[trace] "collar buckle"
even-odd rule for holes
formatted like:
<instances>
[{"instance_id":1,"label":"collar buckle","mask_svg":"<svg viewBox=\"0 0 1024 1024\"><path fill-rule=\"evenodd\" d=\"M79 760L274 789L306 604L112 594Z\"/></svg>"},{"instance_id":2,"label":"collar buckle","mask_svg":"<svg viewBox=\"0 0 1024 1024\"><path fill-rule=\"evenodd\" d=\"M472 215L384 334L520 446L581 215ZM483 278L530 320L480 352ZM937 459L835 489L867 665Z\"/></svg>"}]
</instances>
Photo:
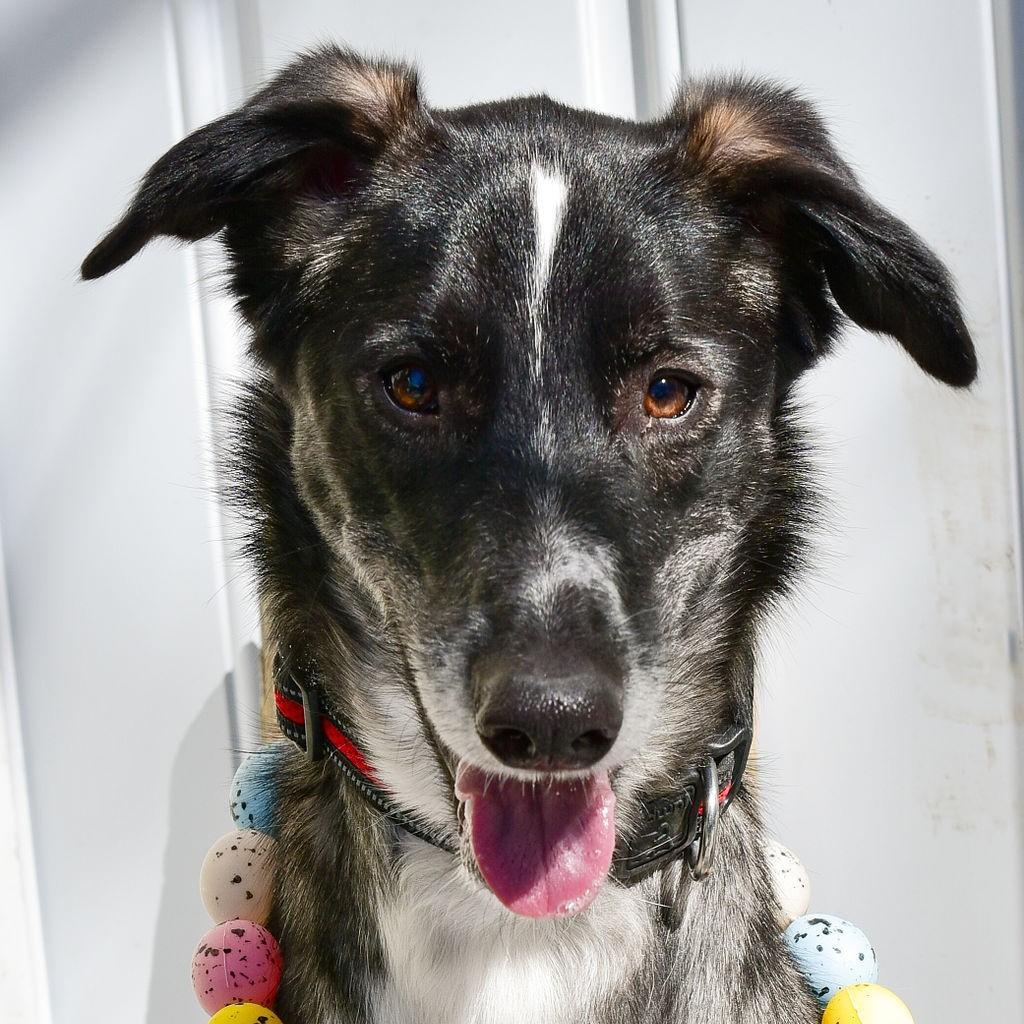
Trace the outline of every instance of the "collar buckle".
<instances>
[{"instance_id":1,"label":"collar buckle","mask_svg":"<svg viewBox=\"0 0 1024 1024\"><path fill-rule=\"evenodd\" d=\"M324 750L323 731L321 725L322 705L318 691L299 686L303 709L305 740L305 753L308 761L313 762L320 760L324 757Z\"/></svg>"},{"instance_id":2,"label":"collar buckle","mask_svg":"<svg viewBox=\"0 0 1024 1024\"><path fill-rule=\"evenodd\" d=\"M740 788L750 749L751 730L745 725L734 725L714 739L708 746L707 763L700 769L690 769L679 781L678 789L673 795L655 797L644 801L642 828L626 848L620 851L613 866L614 877L627 888L683 858L693 880L701 881L710 873L716 845L716 828L721 815L728 809Z\"/></svg>"},{"instance_id":3,"label":"collar buckle","mask_svg":"<svg viewBox=\"0 0 1024 1024\"><path fill-rule=\"evenodd\" d=\"M281 681L286 680L300 697L303 711L303 741L302 746L308 761L315 762L324 758L325 754L322 722L323 706L319 692L315 685L306 685L300 674L293 671L290 662L285 660L281 653L276 652L274 662L274 671L275 685L280 687Z\"/></svg>"},{"instance_id":4,"label":"collar buckle","mask_svg":"<svg viewBox=\"0 0 1024 1024\"><path fill-rule=\"evenodd\" d=\"M614 877L625 886L633 886L666 865L680 858L696 836L698 821L694 802L700 775L692 770L680 783L679 789L670 796L661 796L644 801L642 829L616 859L613 866Z\"/></svg>"},{"instance_id":5,"label":"collar buckle","mask_svg":"<svg viewBox=\"0 0 1024 1024\"><path fill-rule=\"evenodd\" d=\"M718 795L718 802L722 812L728 809L739 790L748 761L752 740L752 732L749 726L737 724L721 734L708 747L709 759L714 761L718 776L729 775L726 785ZM727 762L732 755L732 763Z\"/></svg>"}]
</instances>

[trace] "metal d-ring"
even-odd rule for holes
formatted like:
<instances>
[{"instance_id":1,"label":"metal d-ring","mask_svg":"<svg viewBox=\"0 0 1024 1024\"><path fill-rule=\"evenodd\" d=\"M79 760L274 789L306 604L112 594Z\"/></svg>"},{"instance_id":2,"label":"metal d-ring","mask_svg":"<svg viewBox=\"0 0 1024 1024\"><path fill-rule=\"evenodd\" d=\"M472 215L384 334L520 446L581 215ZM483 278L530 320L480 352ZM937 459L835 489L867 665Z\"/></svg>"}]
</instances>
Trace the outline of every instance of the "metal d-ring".
<instances>
[{"instance_id":1,"label":"metal d-ring","mask_svg":"<svg viewBox=\"0 0 1024 1024\"><path fill-rule=\"evenodd\" d=\"M717 842L716 829L720 813L718 774L717 764L714 757L709 757L704 775L706 783L703 804L704 810L700 835L686 850L686 858L693 881L702 881L711 871Z\"/></svg>"}]
</instances>

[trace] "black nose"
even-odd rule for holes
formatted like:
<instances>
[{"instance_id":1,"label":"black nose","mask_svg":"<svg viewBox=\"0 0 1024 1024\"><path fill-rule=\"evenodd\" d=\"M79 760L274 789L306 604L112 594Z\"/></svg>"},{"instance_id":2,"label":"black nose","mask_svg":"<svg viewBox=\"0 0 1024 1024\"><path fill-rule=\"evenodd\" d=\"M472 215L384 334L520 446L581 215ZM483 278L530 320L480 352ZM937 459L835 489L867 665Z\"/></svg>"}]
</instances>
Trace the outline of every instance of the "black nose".
<instances>
[{"instance_id":1,"label":"black nose","mask_svg":"<svg viewBox=\"0 0 1024 1024\"><path fill-rule=\"evenodd\" d=\"M540 770L584 769L596 763L611 749L622 726L622 676L609 668L577 663L567 673L562 654L562 666L546 668L552 659L493 663L476 673L477 706L476 727L481 740L496 758L510 767Z\"/></svg>"}]
</instances>

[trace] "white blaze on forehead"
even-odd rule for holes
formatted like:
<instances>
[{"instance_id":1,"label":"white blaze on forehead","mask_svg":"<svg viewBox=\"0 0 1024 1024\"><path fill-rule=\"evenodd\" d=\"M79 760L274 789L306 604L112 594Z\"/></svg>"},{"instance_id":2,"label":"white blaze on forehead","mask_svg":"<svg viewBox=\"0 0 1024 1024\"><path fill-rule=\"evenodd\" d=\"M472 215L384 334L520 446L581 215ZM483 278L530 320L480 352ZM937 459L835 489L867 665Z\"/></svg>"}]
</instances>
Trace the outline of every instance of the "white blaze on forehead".
<instances>
[{"instance_id":1,"label":"white blaze on forehead","mask_svg":"<svg viewBox=\"0 0 1024 1024\"><path fill-rule=\"evenodd\" d=\"M568 188L565 181L558 172L535 161L531 167L531 192L535 229L535 252L533 272L533 286L530 304L534 337L533 372L539 377L543 353L543 334L540 319L540 310L552 265L555 248L565 208Z\"/></svg>"},{"instance_id":2,"label":"white blaze on forehead","mask_svg":"<svg viewBox=\"0 0 1024 1024\"><path fill-rule=\"evenodd\" d=\"M535 162L531 169L531 187L534 213L536 237L535 279L537 293L542 293L550 270L556 241L564 211L568 187L560 174Z\"/></svg>"}]
</instances>

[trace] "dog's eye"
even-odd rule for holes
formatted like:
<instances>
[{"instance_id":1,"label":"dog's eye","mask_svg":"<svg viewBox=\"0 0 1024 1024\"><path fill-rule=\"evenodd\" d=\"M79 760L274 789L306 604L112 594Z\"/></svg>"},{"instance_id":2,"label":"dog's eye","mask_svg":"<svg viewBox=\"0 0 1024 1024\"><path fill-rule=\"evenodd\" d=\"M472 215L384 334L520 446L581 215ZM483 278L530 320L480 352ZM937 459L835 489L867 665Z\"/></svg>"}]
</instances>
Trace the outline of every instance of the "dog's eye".
<instances>
[{"instance_id":1,"label":"dog's eye","mask_svg":"<svg viewBox=\"0 0 1024 1024\"><path fill-rule=\"evenodd\" d=\"M429 369L420 364L409 363L384 373L384 384L388 397L396 406L404 411L421 414L432 414L438 411L438 390L434 376Z\"/></svg>"},{"instance_id":2,"label":"dog's eye","mask_svg":"<svg viewBox=\"0 0 1024 1024\"><path fill-rule=\"evenodd\" d=\"M643 407L648 416L655 418L676 418L687 412L693 403L697 390L696 385L680 376L660 370L651 380L643 399Z\"/></svg>"}]
</instances>

